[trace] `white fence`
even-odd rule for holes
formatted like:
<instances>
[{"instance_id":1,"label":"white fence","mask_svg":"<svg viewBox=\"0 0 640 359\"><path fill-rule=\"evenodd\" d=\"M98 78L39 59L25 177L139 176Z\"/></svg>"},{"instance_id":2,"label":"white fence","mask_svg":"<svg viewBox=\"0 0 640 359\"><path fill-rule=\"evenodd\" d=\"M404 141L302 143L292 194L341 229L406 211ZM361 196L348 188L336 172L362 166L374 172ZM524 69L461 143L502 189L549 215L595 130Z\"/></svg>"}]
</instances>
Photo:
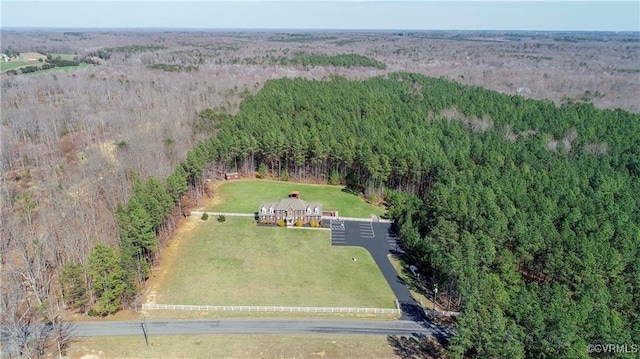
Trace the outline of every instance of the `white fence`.
<instances>
[{"instance_id":1,"label":"white fence","mask_svg":"<svg viewBox=\"0 0 640 359\"><path fill-rule=\"evenodd\" d=\"M355 221L359 222L388 223L393 223L393 221L391 220L379 218L363 218L345 217L341 216L337 217L328 216L324 216L321 218L328 220L340 220Z\"/></svg>"},{"instance_id":2,"label":"white fence","mask_svg":"<svg viewBox=\"0 0 640 359\"><path fill-rule=\"evenodd\" d=\"M198 311L233 312L280 312L303 313L354 313L377 314L399 314L402 312L398 309L384 308L369 308L347 307L297 307L275 306L219 306L197 305L182 305L160 304L142 304L142 310L175 310Z\"/></svg>"},{"instance_id":3,"label":"white fence","mask_svg":"<svg viewBox=\"0 0 640 359\"><path fill-rule=\"evenodd\" d=\"M338 220L342 220L364 222L371 222L388 223L392 223L393 221L387 219L377 218L362 218L346 217L342 217L322 216L323 219L327 220L331 220L333 219ZM216 212L206 212L210 216L217 216L221 215L233 217L255 217L256 213L238 213ZM200 216L205 212L201 211L191 211L191 216Z\"/></svg>"},{"instance_id":4,"label":"white fence","mask_svg":"<svg viewBox=\"0 0 640 359\"><path fill-rule=\"evenodd\" d=\"M208 216L217 216L221 215L233 217L254 217L256 213L236 213L216 212L206 212ZM204 212L200 211L192 211L190 212L192 216L201 216Z\"/></svg>"}]
</instances>

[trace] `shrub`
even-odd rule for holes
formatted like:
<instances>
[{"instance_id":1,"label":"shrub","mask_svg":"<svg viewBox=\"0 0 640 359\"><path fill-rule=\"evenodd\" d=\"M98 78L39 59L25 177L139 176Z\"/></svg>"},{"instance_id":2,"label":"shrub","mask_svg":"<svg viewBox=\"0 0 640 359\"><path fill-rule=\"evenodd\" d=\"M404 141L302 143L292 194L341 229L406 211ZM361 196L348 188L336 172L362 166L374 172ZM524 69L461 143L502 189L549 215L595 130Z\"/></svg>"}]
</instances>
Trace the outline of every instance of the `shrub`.
<instances>
[{"instance_id":1,"label":"shrub","mask_svg":"<svg viewBox=\"0 0 640 359\"><path fill-rule=\"evenodd\" d=\"M296 220L295 222L295 226L297 227L301 227L303 224L302 220Z\"/></svg>"},{"instance_id":2,"label":"shrub","mask_svg":"<svg viewBox=\"0 0 640 359\"><path fill-rule=\"evenodd\" d=\"M225 216L221 214L221 215L218 216L217 221L222 223L223 222L227 221L226 220L226 217Z\"/></svg>"},{"instance_id":3,"label":"shrub","mask_svg":"<svg viewBox=\"0 0 640 359\"><path fill-rule=\"evenodd\" d=\"M91 317L95 317L98 316L98 312L93 308L91 308L87 313L87 315Z\"/></svg>"},{"instance_id":4,"label":"shrub","mask_svg":"<svg viewBox=\"0 0 640 359\"><path fill-rule=\"evenodd\" d=\"M261 163L258 168L258 170L256 176L261 179L266 177L267 175L267 167L265 163Z\"/></svg>"},{"instance_id":5,"label":"shrub","mask_svg":"<svg viewBox=\"0 0 640 359\"><path fill-rule=\"evenodd\" d=\"M204 212L202 215L201 219L205 221L208 220L208 216L209 217L207 213L208 212Z\"/></svg>"},{"instance_id":6,"label":"shrub","mask_svg":"<svg viewBox=\"0 0 640 359\"><path fill-rule=\"evenodd\" d=\"M336 185L340 184L340 175L336 170L332 170L329 177L328 182L329 185Z\"/></svg>"},{"instance_id":7,"label":"shrub","mask_svg":"<svg viewBox=\"0 0 640 359\"><path fill-rule=\"evenodd\" d=\"M309 222L310 227L317 228L315 227L319 227L319 223L317 221L313 220Z\"/></svg>"},{"instance_id":8,"label":"shrub","mask_svg":"<svg viewBox=\"0 0 640 359\"><path fill-rule=\"evenodd\" d=\"M280 178L281 181L289 181L290 177L289 173L286 169L285 171L282 171Z\"/></svg>"},{"instance_id":9,"label":"shrub","mask_svg":"<svg viewBox=\"0 0 640 359\"><path fill-rule=\"evenodd\" d=\"M281 227L284 227L285 225L285 221L281 219L277 221L277 225Z\"/></svg>"}]
</instances>

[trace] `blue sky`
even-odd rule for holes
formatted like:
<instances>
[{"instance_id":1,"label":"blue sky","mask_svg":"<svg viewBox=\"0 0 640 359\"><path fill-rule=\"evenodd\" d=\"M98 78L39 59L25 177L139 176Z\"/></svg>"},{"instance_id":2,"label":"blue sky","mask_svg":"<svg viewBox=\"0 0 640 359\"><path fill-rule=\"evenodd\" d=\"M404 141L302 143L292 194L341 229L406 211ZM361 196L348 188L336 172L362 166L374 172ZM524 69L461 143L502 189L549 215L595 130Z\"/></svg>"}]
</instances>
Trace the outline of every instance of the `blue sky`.
<instances>
[{"instance_id":1,"label":"blue sky","mask_svg":"<svg viewBox=\"0 0 640 359\"><path fill-rule=\"evenodd\" d=\"M126 1L13 1L1 0L1 27L116 28L280 29L363 29L472 30L613 31L640 31L640 1L479 1L366 1L307 1L303 0L291 1L152 1L148 0Z\"/></svg>"}]
</instances>

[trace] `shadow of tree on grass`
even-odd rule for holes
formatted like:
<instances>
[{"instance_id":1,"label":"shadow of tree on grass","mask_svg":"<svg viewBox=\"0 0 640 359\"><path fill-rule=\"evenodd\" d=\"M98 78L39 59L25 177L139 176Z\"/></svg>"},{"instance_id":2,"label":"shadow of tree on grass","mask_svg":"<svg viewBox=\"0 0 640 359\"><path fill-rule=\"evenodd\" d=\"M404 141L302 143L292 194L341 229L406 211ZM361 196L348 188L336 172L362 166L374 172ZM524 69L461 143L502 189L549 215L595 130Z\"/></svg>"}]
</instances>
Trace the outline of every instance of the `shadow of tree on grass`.
<instances>
[{"instance_id":1,"label":"shadow of tree on grass","mask_svg":"<svg viewBox=\"0 0 640 359\"><path fill-rule=\"evenodd\" d=\"M416 337L396 336L388 336L387 341L394 349L394 353L403 359L425 359L446 358L447 353L442 344L434 338L421 336Z\"/></svg>"}]
</instances>

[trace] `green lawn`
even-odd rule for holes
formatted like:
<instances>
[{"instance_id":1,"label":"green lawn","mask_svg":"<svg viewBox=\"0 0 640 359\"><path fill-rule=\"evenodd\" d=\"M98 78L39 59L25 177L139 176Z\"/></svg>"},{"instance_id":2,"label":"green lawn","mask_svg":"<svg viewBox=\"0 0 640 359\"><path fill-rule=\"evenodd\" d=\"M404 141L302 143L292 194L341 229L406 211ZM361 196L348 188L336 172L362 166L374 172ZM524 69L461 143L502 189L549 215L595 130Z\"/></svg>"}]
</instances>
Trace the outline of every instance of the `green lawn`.
<instances>
[{"instance_id":1,"label":"green lawn","mask_svg":"<svg viewBox=\"0 0 640 359\"><path fill-rule=\"evenodd\" d=\"M29 76L43 74L54 72L66 72L89 67L93 67L94 65L86 63L81 63L77 66L70 66L56 67L49 69L44 70L40 70L35 72L24 74L27 76Z\"/></svg>"},{"instance_id":2,"label":"green lawn","mask_svg":"<svg viewBox=\"0 0 640 359\"><path fill-rule=\"evenodd\" d=\"M55 59L59 56L62 60L73 61L75 56L74 54L55 53L51 53L52 58Z\"/></svg>"},{"instance_id":3,"label":"green lawn","mask_svg":"<svg viewBox=\"0 0 640 359\"><path fill-rule=\"evenodd\" d=\"M27 66L30 65L34 65L34 63L30 63L25 61L12 61L8 62L0 61L0 72L5 72L14 69Z\"/></svg>"},{"instance_id":4,"label":"green lawn","mask_svg":"<svg viewBox=\"0 0 640 359\"><path fill-rule=\"evenodd\" d=\"M301 306L327 306L395 308L394 295L369 253L361 247L331 247L328 230L297 229L257 226L251 218L229 217L221 224L211 217L207 222L191 216L184 225L192 229L180 231L178 244L171 242L173 254L161 265L171 269L157 274L161 277L150 288L156 296L155 302L161 304Z\"/></svg>"},{"instance_id":5,"label":"green lawn","mask_svg":"<svg viewBox=\"0 0 640 359\"><path fill-rule=\"evenodd\" d=\"M233 334L211 335L156 335L150 334L148 347L141 336L131 336L83 338L72 344L67 351L70 358L159 358L315 358L398 358L394 353L394 348L388 344L387 336L369 335L292 334L282 335L243 335Z\"/></svg>"},{"instance_id":6,"label":"green lawn","mask_svg":"<svg viewBox=\"0 0 640 359\"><path fill-rule=\"evenodd\" d=\"M324 210L339 210L339 216L368 218L372 214L380 216L385 212L384 208L371 205L358 196L347 192L340 186L314 185L268 180L242 180L221 183L214 191L215 202L204 209L210 211L252 213L257 211L261 202L278 201L286 197L293 190L300 191L300 195L303 200L322 203Z\"/></svg>"},{"instance_id":7,"label":"green lawn","mask_svg":"<svg viewBox=\"0 0 640 359\"><path fill-rule=\"evenodd\" d=\"M17 60L8 62L0 61L0 72L5 72L10 70L28 66L42 66L45 62L30 62L26 61L27 56L20 56L20 60ZM67 71L79 68L80 67L86 67L91 66L90 64L82 63L78 66L73 66L59 67L51 69L37 71L29 74L41 73L55 71ZM50 55L54 58L61 57L62 60L72 61L76 55L70 54L54 53Z\"/></svg>"}]
</instances>

